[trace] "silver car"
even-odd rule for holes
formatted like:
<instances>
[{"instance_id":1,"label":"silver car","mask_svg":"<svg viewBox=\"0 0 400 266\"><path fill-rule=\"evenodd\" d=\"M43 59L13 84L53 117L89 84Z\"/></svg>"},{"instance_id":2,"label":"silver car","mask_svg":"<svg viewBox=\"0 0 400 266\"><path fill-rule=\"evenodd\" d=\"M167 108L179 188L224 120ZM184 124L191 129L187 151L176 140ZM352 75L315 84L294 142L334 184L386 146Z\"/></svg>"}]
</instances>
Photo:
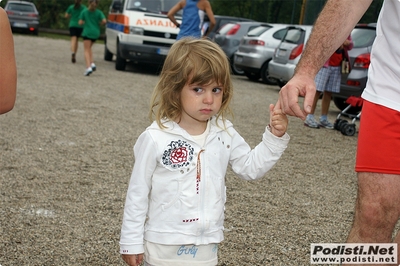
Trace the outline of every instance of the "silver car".
<instances>
[{"instance_id":1,"label":"silver car","mask_svg":"<svg viewBox=\"0 0 400 266\"><path fill-rule=\"evenodd\" d=\"M350 73L346 74L342 74L340 93L333 93L332 97L335 104L341 111L349 105L345 102L349 96L361 96L367 82L368 70L370 63L370 55L373 43L376 36L376 23L371 23L369 24L362 24L358 25L353 29L351 34L354 44L353 49L348 51L350 59L351 69ZM347 113L357 113L361 109L352 107Z\"/></svg>"},{"instance_id":2,"label":"silver car","mask_svg":"<svg viewBox=\"0 0 400 266\"><path fill-rule=\"evenodd\" d=\"M274 80L269 80L268 65L277 46L278 46L282 38L285 35L287 24L263 24L247 33L242 39L237 52L235 53L234 60L234 66L243 70L244 74L251 80L257 81L261 78L264 83L269 84L276 84Z\"/></svg>"},{"instance_id":3,"label":"silver car","mask_svg":"<svg viewBox=\"0 0 400 266\"><path fill-rule=\"evenodd\" d=\"M305 45L310 35L312 30L312 26L300 25L293 25L287 27L287 31L284 37L279 45L276 49L272 60L270 61L268 69L270 78L276 80L278 85L282 87L288 82L293 75L296 66L305 47Z\"/></svg>"},{"instance_id":4,"label":"silver car","mask_svg":"<svg viewBox=\"0 0 400 266\"><path fill-rule=\"evenodd\" d=\"M25 1L17 1L9 0L6 4L4 8L8 16L12 30L15 31L20 31L29 32L38 35L39 29L39 13L36 8L36 7L33 3Z\"/></svg>"},{"instance_id":5,"label":"silver car","mask_svg":"<svg viewBox=\"0 0 400 266\"><path fill-rule=\"evenodd\" d=\"M235 67L234 63L234 54L238 49L241 40L248 32L262 24L261 22L230 22L221 27L216 33L213 38L213 41L217 43L225 53L230 60L232 72L237 75L242 75L245 73L239 68Z\"/></svg>"}]
</instances>

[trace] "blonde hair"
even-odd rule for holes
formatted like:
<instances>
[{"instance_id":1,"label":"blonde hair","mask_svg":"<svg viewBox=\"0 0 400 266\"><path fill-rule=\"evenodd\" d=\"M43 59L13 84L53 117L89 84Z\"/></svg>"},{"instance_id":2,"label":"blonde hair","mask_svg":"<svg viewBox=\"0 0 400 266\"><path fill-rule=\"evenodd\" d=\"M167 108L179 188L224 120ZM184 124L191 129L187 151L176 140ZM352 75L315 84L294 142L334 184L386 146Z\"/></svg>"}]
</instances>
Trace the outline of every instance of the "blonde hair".
<instances>
[{"instance_id":1,"label":"blonde hair","mask_svg":"<svg viewBox=\"0 0 400 266\"><path fill-rule=\"evenodd\" d=\"M151 106L149 116L152 121L155 116L155 120L161 128L166 128L162 124L163 119L174 121L180 118L182 111L182 106L180 100L180 95L183 88L186 84L192 84L207 85L213 82L221 85L223 89L222 105L216 116L225 120L227 115L233 113L229 107L233 93L233 87L230 74L230 66L227 57L217 44L207 39L195 39L190 37L186 37L179 40L172 45L164 63L159 80L153 92L150 105Z\"/></svg>"}]
</instances>

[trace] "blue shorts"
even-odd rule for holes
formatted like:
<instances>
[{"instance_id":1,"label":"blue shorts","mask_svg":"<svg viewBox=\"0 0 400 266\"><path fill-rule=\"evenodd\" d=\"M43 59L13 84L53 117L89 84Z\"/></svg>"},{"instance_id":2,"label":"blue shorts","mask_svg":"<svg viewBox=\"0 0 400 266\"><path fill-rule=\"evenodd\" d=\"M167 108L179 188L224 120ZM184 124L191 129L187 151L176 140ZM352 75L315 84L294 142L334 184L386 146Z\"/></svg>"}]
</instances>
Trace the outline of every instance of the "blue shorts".
<instances>
[{"instance_id":1,"label":"blue shorts","mask_svg":"<svg viewBox=\"0 0 400 266\"><path fill-rule=\"evenodd\" d=\"M326 91L331 92L338 93L340 92L341 72L341 67L339 66L331 66L327 67L324 67L320 69L315 78L316 88L317 91L322 92Z\"/></svg>"}]
</instances>

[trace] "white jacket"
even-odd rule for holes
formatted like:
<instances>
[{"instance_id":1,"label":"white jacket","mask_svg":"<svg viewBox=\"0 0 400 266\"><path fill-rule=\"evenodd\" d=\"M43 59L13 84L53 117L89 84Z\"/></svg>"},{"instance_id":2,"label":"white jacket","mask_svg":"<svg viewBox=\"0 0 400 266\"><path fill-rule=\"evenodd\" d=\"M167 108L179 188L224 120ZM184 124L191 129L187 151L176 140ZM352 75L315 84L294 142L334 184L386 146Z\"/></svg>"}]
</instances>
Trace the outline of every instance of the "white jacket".
<instances>
[{"instance_id":1,"label":"white jacket","mask_svg":"<svg viewBox=\"0 0 400 266\"><path fill-rule=\"evenodd\" d=\"M166 122L167 129L161 130L155 122L140 135L134 147L135 162L127 194L121 231L120 248L121 254L139 254L144 252L143 244L145 239L151 242L168 245L220 243L223 239L224 206L226 201L225 175L229 163L234 171L241 179L252 180L263 177L276 163L286 148L290 138L287 134L279 138L275 136L266 129L261 142L252 150L229 121L225 122L226 130L222 129L223 124L220 119L216 125L214 117L211 122L210 132L206 138L204 147L200 147L187 132L174 122Z\"/></svg>"}]
</instances>

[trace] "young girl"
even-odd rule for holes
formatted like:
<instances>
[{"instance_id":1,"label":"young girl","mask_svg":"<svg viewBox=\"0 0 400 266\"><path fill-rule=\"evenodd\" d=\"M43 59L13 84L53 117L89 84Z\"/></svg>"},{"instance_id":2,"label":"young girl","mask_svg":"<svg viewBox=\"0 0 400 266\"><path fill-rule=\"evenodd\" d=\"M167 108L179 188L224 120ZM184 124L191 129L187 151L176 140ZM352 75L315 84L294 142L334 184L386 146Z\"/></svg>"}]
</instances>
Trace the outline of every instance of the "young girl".
<instances>
[{"instance_id":1,"label":"young girl","mask_svg":"<svg viewBox=\"0 0 400 266\"><path fill-rule=\"evenodd\" d=\"M252 150L226 117L230 112L229 106L233 91L228 60L218 45L206 39L183 38L172 46L164 64L159 81L153 93L150 116L156 120L139 137L134 148L135 162L126 198L120 244L122 257L128 265L138 265L145 259L145 265L217 265L217 246L223 239L224 205L226 200L225 189L225 175L229 163L239 177L246 180L252 180L263 177L265 173L275 165L288 144L289 136L285 133L288 125L287 117L279 110L274 110L274 105L270 104L270 119L262 138L262 142Z\"/></svg>"},{"instance_id":2,"label":"young girl","mask_svg":"<svg viewBox=\"0 0 400 266\"><path fill-rule=\"evenodd\" d=\"M76 55L78 48L78 40L81 35L83 30L83 26L79 24L79 19L81 14L86 8L86 6L82 5L81 2L83 0L75 0L75 3L69 6L66 11L65 16L65 18L70 18L69 26L69 30L71 38L71 53L72 51L71 59L72 63L76 63Z\"/></svg>"},{"instance_id":3,"label":"young girl","mask_svg":"<svg viewBox=\"0 0 400 266\"><path fill-rule=\"evenodd\" d=\"M82 34L84 47L84 53L86 65L86 70L84 73L85 76L89 76L92 72L96 70L96 66L94 63L92 51L92 46L96 40L100 37L100 24L104 25L106 24L106 20L105 16L101 10L97 10L98 0L89 0L89 7L84 11L81 14L79 22L80 25L84 25Z\"/></svg>"}]
</instances>

